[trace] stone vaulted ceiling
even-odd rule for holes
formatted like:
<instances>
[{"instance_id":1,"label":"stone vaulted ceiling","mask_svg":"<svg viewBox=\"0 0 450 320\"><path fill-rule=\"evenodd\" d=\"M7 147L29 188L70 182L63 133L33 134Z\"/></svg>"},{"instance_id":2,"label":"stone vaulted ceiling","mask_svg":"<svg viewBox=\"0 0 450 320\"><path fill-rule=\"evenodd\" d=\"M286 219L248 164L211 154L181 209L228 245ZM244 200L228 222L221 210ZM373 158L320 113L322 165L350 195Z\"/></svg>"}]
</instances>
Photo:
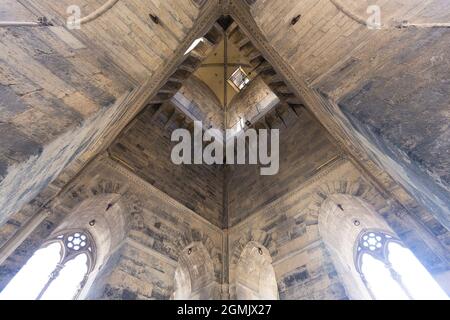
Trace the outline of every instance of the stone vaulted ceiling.
<instances>
[{"instance_id":1,"label":"stone vaulted ceiling","mask_svg":"<svg viewBox=\"0 0 450 320\"><path fill-rule=\"evenodd\" d=\"M448 227L449 197L449 126L449 69L450 57L446 52L448 47L450 14L448 1L372 1L329 0L323 1L257 1L251 9L253 17L267 40L284 60L304 79L308 86L337 104L356 130L360 140L376 162L406 187L408 191L439 213L444 224ZM370 30L365 24L369 15L366 11L370 4L380 7L382 28L378 30ZM290 26L290 18L300 14L301 18L294 26Z\"/></svg>"},{"instance_id":2,"label":"stone vaulted ceiling","mask_svg":"<svg viewBox=\"0 0 450 320\"><path fill-rule=\"evenodd\" d=\"M225 104L224 97L225 93L224 80L229 78L234 71L240 66L248 73L251 72L251 68L250 63L245 55L238 49L240 48L227 38L226 50L225 47L225 39L224 37L212 53L207 58L196 72L195 75L208 85L213 91L220 101L222 106ZM237 92L228 83L227 87L227 104L231 101ZM227 74L225 77L225 70L224 65L226 56L228 67L226 72Z\"/></svg>"},{"instance_id":3,"label":"stone vaulted ceiling","mask_svg":"<svg viewBox=\"0 0 450 320\"><path fill-rule=\"evenodd\" d=\"M223 40L223 30L217 22L222 15L230 15L234 21L227 29L229 39L255 71L263 86L280 100L268 108L267 113L283 106L295 112L304 107L321 123L335 143L372 176L379 186L416 214L428 209L446 228L450 227L449 98L449 3L445 0L360 1L341 0L301 1L261 0L253 1L178 1L110 1L106 11L102 11L102 1L80 0L61 1L7 0L0 5L0 129L2 142L0 146L0 222L32 200L39 206L45 206L80 170L88 161L107 148L141 110L167 114L166 127L189 126L196 111L182 101L195 101L201 110L200 98L188 90L202 85L197 78L191 77ZM88 19L80 30L69 30L64 27L69 5L78 5ZM236 118L250 119L250 126L267 122L266 113L241 110L238 103L229 111ZM382 29L370 30L365 23L368 4L380 6L382 14ZM194 40L204 36L208 41L188 55L184 54ZM221 118L212 111L203 109L206 119L218 126ZM52 23L23 26L20 22L35 22L44 17ZM216 104L224 103L216 95Z\"/></svg>"}]
</instances>

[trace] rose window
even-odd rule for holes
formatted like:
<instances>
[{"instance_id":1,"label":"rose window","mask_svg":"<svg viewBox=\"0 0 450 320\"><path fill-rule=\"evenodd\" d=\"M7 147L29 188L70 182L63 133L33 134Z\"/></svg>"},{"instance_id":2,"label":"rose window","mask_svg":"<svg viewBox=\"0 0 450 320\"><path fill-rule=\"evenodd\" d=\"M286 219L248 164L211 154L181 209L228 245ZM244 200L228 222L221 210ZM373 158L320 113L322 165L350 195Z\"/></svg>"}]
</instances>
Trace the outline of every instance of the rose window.
<instances>
[{"instance_id":1,"label":"rose window","mask_svg":"<svg viewBox=\"0 0 450 320\"><path fill-rule=\"evenodd\" d=\"M374 233L370 233L365 235L362 237L362 245L372 251L376 251L374 250L379 249L382 247L382 238L381 236Z\"/></svg>"},{"instance_id":2,"label":"rose window","mask_svg":"<svg viewBox=\"0 0 450 320\"><path fill-rule=\"evenodd\" d=\"M74 250L74 251L78 251L81 249L86 247L87 243L87 236L81 233L77 232L67 237L67 242L66 244L68 248Z\"/></svg>"}]
</instances>

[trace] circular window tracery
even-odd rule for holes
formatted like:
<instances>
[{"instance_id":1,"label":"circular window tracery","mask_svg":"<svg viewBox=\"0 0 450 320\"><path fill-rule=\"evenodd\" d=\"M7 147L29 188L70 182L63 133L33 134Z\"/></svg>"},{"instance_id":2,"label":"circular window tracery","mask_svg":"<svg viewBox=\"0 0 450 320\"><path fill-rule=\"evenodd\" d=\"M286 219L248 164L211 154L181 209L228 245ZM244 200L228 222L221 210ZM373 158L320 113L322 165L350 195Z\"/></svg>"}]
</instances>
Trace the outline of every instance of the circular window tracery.
<instances>
[{"instance_id":1,"label":"circular window tracery","mask_svg":"<svg viewBox=\"0 0 450 320\"><path fill-rule=\"evenodd\" d=\"M91 269L95 263L95 256L94 252L95 246L92 238L88 232L83 230L73 230L57 236L50 241L60 241L64 246L64 251L63 257L61 263L65 263L73 259L79 255L83 253L87 254L89 258L88 261L89 269Z\"/></svg>"},{"instance_id":2,"label":"circular window tracery","mask_svg":"<svg viewBox=\"0 0 450 320\"><path fill-rule=\"evenodd\" d=\"M39 300L46 299L50 296L59 297L60 294L66 298L77 299L96 263L96 257L95 252L96 248L94 240L88 231L71 229L73 230L67 230L63 233L55 234L44 243L38 251L40 254L35 253L31 259L35 259L33 267L37 269L37 276L32 269L28 269L20 279L23 283L33 282L35 277L40 279L37 283L30 291L29 298ZM66 280L68 286L63 288L62 283L65 285ZM21 275L22 270L17 274Z\"/></svg>"},{"instance_id":3,"label":"circular window tracery","mask_svg":"<svg viewBox=\"0 0 450 320\"><path fill-rule=\"evenodd\" d=\"M88 239L88 238L85 234L78 232L71 234L67 239L66 246L70 249L77 251L86 247Z\"/></svg>"},{"instance_id":4,"label":"circular window tracery","mask_svg":"<svg viewBox=\"0 0 450 320\"><path fill-rule=\"evenodd\" d=\"M361 269L361 258L364 253L370 254L377 259L386 262L388 259L388 253L387 246L389 242L393 241L401 244L400 240L387 233L383 231L375 230L365 230L359 235L357 243L355 260L358 271L362 270Z\"/></svg>"},{"instance_id":5,"label":"circular window tracery","mask_svg":"<svg viewBox=\"0 0 450 320\"><path fill-rule=\"evenodd\" d=\"M371 230L365 230L359 235L356 243L355 258L356 268L373 299L392 299L392 297L403 299L415 299L415 297L424 297L423 290L416 285L412 285L416 280L416 275L421 278L418 283L422 283L429 282L426 286L435 287L429 293L425 294L426 298L430 294L442 295L444 297L445 293L434 280L409 249L407 249L399 238L382 230L369 229Z\"/></svg>"},{"instance_id":6,"label":"circular window tracery","mask_svg":"<svg viewBox=\"0 0 450 320\"><path fill-rule=\"evenodd\" d=\"M378 248L379 250L382 246L382 239L381 235L378 235L372 232L368 234L367 234L362 237L362 245L372 251L374 251Z\"/></svg>"},{"instance_id":7,"label":"circular window tracery","mask_svg":"<svg viewBox=\"0 0 450 320\"><path fill-rule=\"evenodd\" d=\"M86 255L87 270L84 279L80 284L78 289L74 297L77 297L85 283L86 280L89 274L93 269L95 264L95 252L94 254L95 245L94 241L92 237L87 231L83 230L70 230L62 234L57 235L54 239L49 241L51 242L56 241L60 243L65 247L62 253L62 258L51 281L55 280L59 275L61 269L65 267L66 264L77 259L79 256Z\"/></svg>"}]
</instances>

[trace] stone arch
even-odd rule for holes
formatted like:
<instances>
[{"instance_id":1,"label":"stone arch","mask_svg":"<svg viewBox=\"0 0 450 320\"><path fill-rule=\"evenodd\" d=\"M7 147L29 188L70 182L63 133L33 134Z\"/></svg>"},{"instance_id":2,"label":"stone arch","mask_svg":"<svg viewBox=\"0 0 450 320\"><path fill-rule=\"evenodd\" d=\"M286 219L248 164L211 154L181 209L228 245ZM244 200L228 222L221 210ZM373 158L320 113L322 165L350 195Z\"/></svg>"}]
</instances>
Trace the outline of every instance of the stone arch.
<instances>
[{"instance_id":1,"label":"stone arch","mask_svg":"<svg viewBox=\"0 0 450 320\"><path fill-rule=\"evenodd\" d=\"M81 203L91 198L97 197L97 196L114 194L121 198L123 197L125 199L129 194L127 191L127 187L119 182L111 179L102 178L100 179L92 179L92 182L82 183L78 183L74 186L67 190L63 196L62 200L60 202L64 203L64 207L68 208L72 210L78 206Z\"/></svg>"},{"instance_id":2,"label":"stone arch","mask_svg":"<svg viewBox=\"0 0 450 320\"><path fill-rule=\"evenodd\" d=\"M330 199L335 199L333 211L337 208L342 211L338 205L342 206L345 211L344 199L352 199L353 203L362 206L374 214L377 218L383 222L383 229L390 231L397 235L407 247L414 248L413 252L425 267L431 272L433 267L438 269L439 265L445 264L441 257L441 246L435 240L431 243L423 237L428 231L411 217L407 217L407 212L394 201L387 199L371 185L362 179L352 181L340 180L326 183L317 188L312 195L312 199L305 210L307 219L307 228L313 232L317 232L319 221L323 212L329 204ZM360 292L353 294L353 296L358 297L369 298ZM338 195L342 197L341 200L337 200ZM352 296L352 292L348 294Z\"/></svg>"},{"instance_id":3,"label":"stone arch","mask_svg":"<svg viewBox=\"0 0 450 320\"><path fill-rule=\"evenodd\" d=\"M266 248L271 256L275 253L275 245L272 240L272 237L266 232L262 230L258 229L254 229L247 231L243 236L233 243L232 247L232 251L230 257L230 269L235 269L243 251L249 242L258 244L262 247Z\"/></svg>"},{"instance_id":4,"label":"stone arch","mask_svg":"<svg viewBox=\"0 0 450 320\"><path fill-rule=\"evenodd\" d=\"M330 255L331 259L346 290L347 295L353 299L371 299L370 294L361 277L357 269L354 258L355 252L355 246L360 235L364 230L375 229L381 230L390 234L396 234L387 223L376 211L371 204L362 199L352 195L342 194L333 194L328 196L319 209L318 224L319 233Z\"/></svg>"},{"instance_id":5,"label":"stone arch","mask_svg":"<svg viewBox=\"0 0 450 320\"><path fill-rule=\"evenodd\" d=\"M340 180L326 183L317 188L312 195L312 199L305 211L307 219L307 228L316 228L318 221L319 211L323 203L333 194L342 194L352 196L357 198L371 206L377 213L385 219L388 224L398 235L403 242L409 247L416 248L415 253L420 260L430 271L434 270L439 271L447 265L447 250L438 240L434 238L433 233L413 217L402 207L395 200L387 199L371 185L362 179L352 180L353 181Z\"/></svg>"},{"instance_id":6,"label":"stone arch","mask_svg":"<svg viewBox=\"0 0 450 320\"><path fill-rule=\"evenodd\" d=\"M216 298L220 298L220 289L216 280L213 261L211 258L209 253L202 242L193 242L181 251L178 260L178 266L175 271L174 288L174 292L172 298L176 300L195 300Z\"/></svg>"},{"instance_id":7,"label":"stone arch","mask_svg":"<svg viewBox=\"0 0 450 320\"><path fill-rule=\"evenodd\" d=\"M168 284L169 292L173 289L171 296L172 299L178 299L183 296L186 299L200 299L220 298L220 285L223 273L222 266L222 248L217 246L217 239L213 239L208 232L208 230L192 227L189 224L178 221L174 222L181 230L177 231L173 236L167 238L165 243L168 250L161 253L171 260L173 268L167 273L170 274ZM146 227L146 223L154 224L161 223L160 219L148 212L148 215L144 215L139 211L135 211L132 217L131 226L131 230L142 232ZM191 267L196 265L199 270L203 270L200 274L196 273ZM205 274L209 275L206 277L200 276ZM209 291L209 296L204 293ZM201 257L199 260L194 257ZM179 284L184 282L184 286Z\"/></svg>"},{"instance_id":8,"label":"stone arch","mask_svg":"<svg viewBox=\"0 0 450 320\"><path fill-rule=\"evenodd\" d=\"M117 193L111 193L109 194L100 194L92 197L88 197L76 206L72 210L52 233L50 237L63 233L67 230L78 229L87 231L92 237L94 241L96 250L95 254L96 258L96 262L92 269L88 280L83 290L80 295L80 298L85 298L98 273L109 258L122 243L125 238L130 227L130 219L127 210L127 206L122 199L122 195Z\"/></svg>"},{"instance_id":9,"label":"stone arch","mask_svg":"<svg viewBox=\"0 0 450 320\"><path fill-rule=\"evenodd\" d=\"M127 206L122 200L120 194L114 193L110 194L103 194L88 198L84 200L75 207L54 231L52 234L56 234L64 230L77 228L81 228L85 229L91 233L100 251L97 253L102 257L103 251L108 252L114 249L125 238L130 222L127 210ZM105 259L98 259L99 263Z\"/></svg>"},{"instance_id":10,"label":"stone arch","mask_svg":"<svg viewBox=\"0 0 450 320\"><path fill-rule=\"evenodd\" d=\"M368 232L378 232L382 234L386 234L402 243L405 247L414 248L400 238L394 229L382 215L376 210L374 206L364 199L356 196L345 194L332 194L321 204L318 216L318 228L320 236L328 251L335 267L349 297L353 299L372 299L372 296L358 267L358 247L360 247L360 237ZM391 211L396 209L389 206ZM410 251L414 253L415 249Z\"/></svg>"},{"instance_id":11,"label":"stone arch","mask_svg":"<svg viewBox=\"0 0 450 320\"><path fill-rule=\"evenodd\" d=\"M239 300L276 300L279 298L277 281L274 269L272 265L272 259L269 250L256 241L249 241L242 251L234 271L233 282L231 282L232 297L233 297Z\"/></svg>"},{"instance_id":12,"label":"stone arch","mask_svg":"<svg viewBox=\"0 0 450 320\"><path fill-rule=\"evenodd\" d=\"M312 199L307 208L307 229L316 229L324 243L349 297L356 299L370 299L371 297L354 266L353 259L353 247L357 237L362 228L369 226L393 232L380 213L396 210L374 187L361 179L353 181L341 180L328 182L318 187L312 195ZM332 226L339 226L345 222L347 237L338 236L338 230ZM339 220L333 220L334 217L339 217ZM341 244L339 249L337 243ZM337 235L333 239L332 235Z\"/></svg>"},{"instance_id":13,"label":"stone arch","mask_svg":"<svg viewBox=\"0 0 450 320\"><path fill-rule=\"evenodd\" d=\"M307 218L310 224L318 224L319 214L322 205L331 195L340 194L347 195L359 198L365 201L372 206L378 212L384 212L388 210L390 206L389 200L383 198L379 192L373 187L364 181L360 180L352 181L340 180L326 183L317 188L312 197L313 198L307 209Z\"/></svg>"},{"instance_id":14,"label":"stone arch","mask_svg":"<svg viewBox=\"0 0 450 320\"><path fill-rule=\"evenodd\" d=\"M229 290L231 298L237 298L236 284L239 271L239 263L242 257L249 248L256 248L256 250L261 249L264 255L271 264L272 262L272 257L276 252L276 247L271 235L264 231L259 229L251 229L245 233L230 246L229 271L229 283L230 285Z\"/></svg>"},{"instance_id":15,"label":"stone arch","mask_svg":"<svg viewBox=\"0 0 450 320\"><path fill-rule=\"evenodd\" d=\"M126 226L125 230L126 235L136 222L142 219L141 213L142 213L143 204L139 197L128 189L128 186L116 180L105 178L93 179L93 183L81 184L77 184L77 186L70 189L65 193L64 198L60 203L64 203L64 208L67 208L71 210L69 213L77 209L81 203L85 203L92 200L89 199L111 199L106 205L101 200L100 202L105 208L105 212L114 206L119 206L122 213L122 216L125 220L124 226ZM57 206L54 210L58 210Z\"/></svg>"},{"instance_id":16,"label":"stone arch","mask_svg":"<svg viewBox=\"0 0 450 320\"><path fill-rule=\"evenodd\" d=\"M190 228L176 241L175 245L177 252L177 256L180 257L184 254L189 247L194 243L202 244L208 255L211 259L213 264L215 279L218 282L220 282L222 277L222 260L221 249L216 247L215 243L210 237L210 236L201 230L194 228Z\"/></svg>"}]
</instances>

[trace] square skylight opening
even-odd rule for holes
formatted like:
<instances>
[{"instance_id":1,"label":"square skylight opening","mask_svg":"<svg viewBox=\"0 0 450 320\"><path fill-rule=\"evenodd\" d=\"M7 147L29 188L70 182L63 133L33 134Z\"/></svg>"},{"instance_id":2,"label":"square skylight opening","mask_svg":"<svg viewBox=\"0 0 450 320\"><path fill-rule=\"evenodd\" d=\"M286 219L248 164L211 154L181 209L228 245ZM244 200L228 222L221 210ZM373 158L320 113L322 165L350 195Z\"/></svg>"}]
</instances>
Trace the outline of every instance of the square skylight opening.
<instances>
[{"instance_id":1,"label":"square skylight opening","mask_svg":"<svg viewBox=\"0 0 450 320\"><path fill-rule=\"evenodd\" d=\"M250 81L249 77L243 69L242 67L238 67L229 78L228 82L236 91L240 92Z\"/></svg>"}]
</instances>

